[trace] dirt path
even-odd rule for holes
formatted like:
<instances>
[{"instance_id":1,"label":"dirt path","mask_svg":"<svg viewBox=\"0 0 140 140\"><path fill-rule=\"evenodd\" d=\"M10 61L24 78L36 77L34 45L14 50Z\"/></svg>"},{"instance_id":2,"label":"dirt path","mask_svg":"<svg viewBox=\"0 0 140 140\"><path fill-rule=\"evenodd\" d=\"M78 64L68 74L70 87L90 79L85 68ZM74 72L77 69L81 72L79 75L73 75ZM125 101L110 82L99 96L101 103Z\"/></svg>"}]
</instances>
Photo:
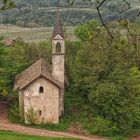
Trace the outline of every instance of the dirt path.
<instances>
[{"instance_id":1,"label":"dirt path","mask_svg":"<svg viewBox=\"0 0 140 140\"><path fill-rule=\"evenodd\" d=\"M33 128L28 127L16 124L14 124L10 122L9 121L7 115L7 109L4 109L4 107L0 107L0 130L8 130L22 133L27 134L40 136L53 137L58 137L73 138L79 138L85 140L105 140L105 139L97 137L88 137L80 135L68 133L62 132L58 132L45 130Z\"/></svg>"},{"instance_id":2,"label":"dirt path","mask_svg":"<svg viewBox=\"0 0 140 140\"><path fill-rule=\"evenodd\" d=\"M134 138L130 138L130 140L140 140L140 135L136 136L132 137Z\"/></svg>"},{"instance_id":3,"label":"dirt path","mask_svg":"<svg viewBox=\"0 0 140 140\"><path fill-rule=\"evenodd\" d=\"M140 136L137 136L131 139L132 140L140 140Z\"/></svg>"}]
</instances>

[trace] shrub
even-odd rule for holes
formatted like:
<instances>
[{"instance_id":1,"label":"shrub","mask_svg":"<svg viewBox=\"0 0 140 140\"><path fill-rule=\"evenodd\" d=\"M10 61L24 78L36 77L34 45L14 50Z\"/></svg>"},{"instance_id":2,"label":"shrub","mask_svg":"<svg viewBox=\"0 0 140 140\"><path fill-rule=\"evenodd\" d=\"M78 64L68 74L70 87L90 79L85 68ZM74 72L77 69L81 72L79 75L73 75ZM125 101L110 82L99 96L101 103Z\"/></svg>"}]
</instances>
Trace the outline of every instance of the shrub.
<instances>
[{"instance_id":1,"label":"shrub","mask_svg":"<svg viewBox=\"0 0 140 140\"><path fill-rule=\"evenodd\" d=\"M94 110L95 108L95 113L100 116L109 120L115 124L116 126L120 131L120 133L127 133L130 129L132 121L130 110L129 106L127 106L124 104L128 101L127 100L119 90L119 88L113 83L106 82L99 84L96 91L94 91L92 97L94 98L91 100L95 101L93 103ZM107 126L107 122L103 124L105 125L106 124ZM102 133L101 130L100 132Z\"/></svg>"},{"instance_id":2,"label":"shrub","mask_svg":"<svg viewBox=\"0 0 140 140\"><path fill-rule=\"evenodd\" d=\"M19 115L19 106L17 101L16 101L12 103L9 109L8 116L11 122L12 121L14 123L23 123L23 119L22 121Z\"/></svg>"},{"instance_id":3,"label":"shrub","mask_svg":"<svg viewBox=\"0 0 140 140\"><path fill-rule=\"evenodd\" d=\"M118 130L116 126L110 121L101 117L96 117L91 120L93 121L91 121L89 126L88 127L89 130L91 134L97 135L108 136L113 136L117 134L118 132Z\"/></svg>"},{"instance_id":4,"label":"shrub","mask_svg":"<svg viewBox=\"0 0 140 140\"><path fill-rule=\"evenodd\" d=\"M34 125L32 124L36 124L39 116L39 112L38 114L39 110L34 110L33 107L29 107L31 108L27 109L27 112L25 113L26 117L28 123Z\"/></svg>"},{"instance_id":5,"label":"shrub","mask_svg":"<svg viewBox=\"0 0 140 140\"><path fill-rule=\"evenodd\" d=\"M136 129L140 129L140 97L137 98L138 106L139 107L135 108L135 111L133 117L133 128Z\"/></svg>"}]
</instances>

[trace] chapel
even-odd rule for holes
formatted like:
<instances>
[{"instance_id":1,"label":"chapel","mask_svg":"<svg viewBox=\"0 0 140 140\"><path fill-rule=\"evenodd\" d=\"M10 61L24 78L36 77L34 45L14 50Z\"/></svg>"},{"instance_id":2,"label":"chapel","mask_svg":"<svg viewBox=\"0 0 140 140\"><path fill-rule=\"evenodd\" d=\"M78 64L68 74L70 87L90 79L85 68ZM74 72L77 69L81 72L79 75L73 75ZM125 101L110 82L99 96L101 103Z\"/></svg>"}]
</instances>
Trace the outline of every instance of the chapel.
<instances>
[{"instance_id":1,"label":"chapel","mask_svg":"<svg viewBox=\"0 0 140 140\"><path fill-rule=\"evenodd\" d=\"M64 95L65 63L65 44L64 33L62 27L61 19L60 17L59 6L57 7L56 16L56 21L53 33L52 34L52 63L51 65L42 58L40 59L20 74L16 76L14 88L18 92L19 96L19 109L21 118L25 120L25 123L30 123L29 121L30 117L30 113L34 113L34 119L36 124L47 123L59 124L59 119L64 113Z\"/></svg>"}]
</instances>

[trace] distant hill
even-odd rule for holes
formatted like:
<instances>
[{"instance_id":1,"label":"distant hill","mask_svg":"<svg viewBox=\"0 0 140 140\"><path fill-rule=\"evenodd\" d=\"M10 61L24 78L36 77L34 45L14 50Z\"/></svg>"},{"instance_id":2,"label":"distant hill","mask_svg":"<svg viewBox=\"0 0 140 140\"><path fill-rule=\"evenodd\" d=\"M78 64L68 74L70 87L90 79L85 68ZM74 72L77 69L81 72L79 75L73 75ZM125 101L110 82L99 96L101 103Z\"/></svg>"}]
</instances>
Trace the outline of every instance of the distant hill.
<instances>
[{"instance_id":1,"label":"distant hill","mask_svg":"<svg viewBox=\"0 0 140 140\"><path fill-rule=\"evenodd\" d=\"M0 23L3 24L12 24L21 26L26 27L50 26L54 26L55 13L57 2L57 0L15 0L15 4L16 6L14 9L1 13L0 18ZM94 0L92 5L88 0L76 0L74 4L75 5L70 6L68 5L67 0L61 0L61 10L60 8L62 20L64 25L69 26L74 26L85 22L92 19L98 19L98 16L97 11L95 7L96 4ZM127 10L128 6L121 0L113 1L115 0L107 0L101 8L101 10L103 17L106 22L120 18L128 18L132 20L133 20L139 11L140 7L140 3L139 0L131 1L133 0L126 0L131 3L131 9ZM125 9L128 11L120 13L120 12L124 10Z\"/></svg>"}]
</instances>

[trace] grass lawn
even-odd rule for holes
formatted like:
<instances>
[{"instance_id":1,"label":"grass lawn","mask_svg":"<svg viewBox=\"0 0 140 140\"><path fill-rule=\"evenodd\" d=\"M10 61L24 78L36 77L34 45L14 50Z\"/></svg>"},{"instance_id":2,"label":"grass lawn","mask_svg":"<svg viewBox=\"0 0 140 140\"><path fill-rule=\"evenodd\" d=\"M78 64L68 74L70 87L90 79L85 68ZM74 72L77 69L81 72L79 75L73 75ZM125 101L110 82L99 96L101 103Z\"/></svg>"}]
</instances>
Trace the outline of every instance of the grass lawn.
<instances>
[{"instance_id":1,"label":"grass lawn","mask_svg":"<svg viewBox=\"0 0 140 140\"><path fill-rule=\"evenodd\" d=\"M107 139L111 140L128 140L128 138L126 137L121 136L118 136L109 138Z\"/></svg>"},{"instance_id":2,"label":"grass lawn","mask_svg":"<svg viewBox=\"0 0 140 140\"><path fill-rule=\"evenodd\" d=\"M36 136L26 135L22 134L9 131L0 131L0 140L76 140L78 139L66 138L51 138Z\"/></svg>"}]
</instances>

